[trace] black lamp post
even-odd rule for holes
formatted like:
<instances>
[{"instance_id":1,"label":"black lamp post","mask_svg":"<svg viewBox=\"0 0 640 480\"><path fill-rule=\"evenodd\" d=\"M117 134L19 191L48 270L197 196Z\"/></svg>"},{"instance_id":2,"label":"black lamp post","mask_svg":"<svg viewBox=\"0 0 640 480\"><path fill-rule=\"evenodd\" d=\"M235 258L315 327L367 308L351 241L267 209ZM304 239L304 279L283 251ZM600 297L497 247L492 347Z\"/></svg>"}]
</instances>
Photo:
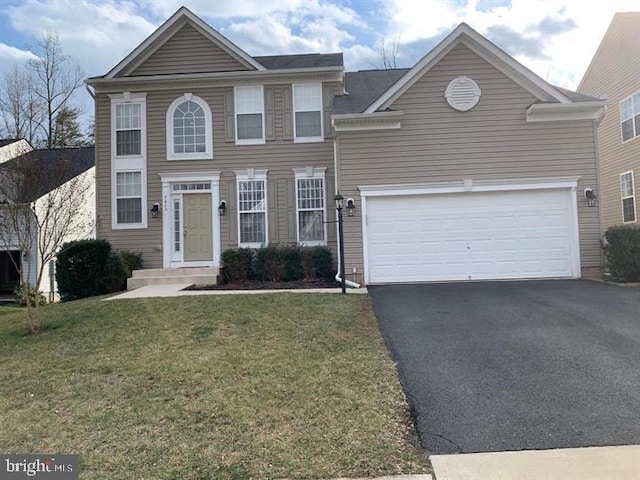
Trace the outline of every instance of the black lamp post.
<instances>
[{"instance_id":1,"label":"black lamp post","mask_svg":"<svg viewBox=\"0 0 640 480\"><path fill-rule=\"evenodd\" d=\"M339 192L335 195L334 199L336 206L338 221L339 250L340 262L340 268L341 284L342 294L346 294L345 264L344 244L343 221L343 197Z\"/></svg>"}]
</instances>

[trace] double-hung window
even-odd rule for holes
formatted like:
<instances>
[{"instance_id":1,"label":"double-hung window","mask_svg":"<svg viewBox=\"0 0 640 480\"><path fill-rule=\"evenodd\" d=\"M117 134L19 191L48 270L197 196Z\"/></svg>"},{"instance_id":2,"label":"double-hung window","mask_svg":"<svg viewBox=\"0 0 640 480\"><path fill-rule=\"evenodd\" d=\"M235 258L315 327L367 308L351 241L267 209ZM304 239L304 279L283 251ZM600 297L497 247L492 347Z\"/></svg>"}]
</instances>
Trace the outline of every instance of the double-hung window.
<instances>
[{"instance_id":1,"label":"double-hung window","mask_svg":"<svg viewBox=\"0 0 640 480\"><path fill-rule=\"evenodd\" d=\"M323 140L322 99L322 84L293 84L293 91L294 123L294 141L299 142L314 142Z\"/></svg>"},{"instance_id":2,"label":"double-hung window","mask_svg":"<svg viewBox=\"0 0 640 480\"><path fill-rule=\"evenodd\" d=\"M635 192L633 170L620 175L620 184L622 208L623 222L636 222Z\"/></svg>"},{"instance_id":3,"label":"double-hung window","mask_svg":"<svg viewBox=\"0 0 640 480\"><path fill-rule=\"evenodd\" d=\"M267 193L266 170L251 170L244 172L236 172L238 197L238 217L239 245L242 247L250 247L255 248L263 246L267 244L268 233L267 226Z\"/></svg>"},{"instance_id":4,"label":"double-hung window","mask_svg":"<svg viewBox=\"0 0 640 480\"><path fill-rule=\"evenodd\" d=\"M111 140L112 228L116 229L127 228L146 228L147 224L146 193L146 93L137 93L126 92L111 95Z\"/></svg>"},{"instance_id":5,"label":"double-hung window","mask_svg":"<svg viewBox=\"0 0 640 480\"><path fill-rule=\"evenodd\" d=\"M620 103L620 117L622 133L622 142L626 141L636 137L640 136L640 90L633 95L629 96Z\"/></svg>"},{"instance_id":6,"label":"double-hung window","mask_svg":"<svg viewBox=\"0 0 640 480\"><path fill-rule=\"evenodd\" d=\"M262 86L252 86L250 87L235 87L235 94L236 132L236 144L260 144L265 143L264 130L264 95Z\"/></svg>"},{"instance_id":7,"label":"double-hung window","mask_svg":"<svg viewBox=\"0 0 640 480\"><path fill-rule=\"evenodd\" d=\"M297 235L299 244L305 246L326 245L326 231L325 214L326 210L325 193L325 168L313 168L309 167L304 169L294 169L296 184Z\"/></svg>"},{"instance_id":8,"label":"double-hung window","mask_svg":"<svg viewBox=\"0 0 640 480\"><path fill-rule=\"evenodd\" d=\"M212 148L212 128L211 111L207 103L202 98L186 93L172 102L167 111L166 125L167 137L167 158L171 160L188 159L213 159Z\"/></svg>"}]
</instances>

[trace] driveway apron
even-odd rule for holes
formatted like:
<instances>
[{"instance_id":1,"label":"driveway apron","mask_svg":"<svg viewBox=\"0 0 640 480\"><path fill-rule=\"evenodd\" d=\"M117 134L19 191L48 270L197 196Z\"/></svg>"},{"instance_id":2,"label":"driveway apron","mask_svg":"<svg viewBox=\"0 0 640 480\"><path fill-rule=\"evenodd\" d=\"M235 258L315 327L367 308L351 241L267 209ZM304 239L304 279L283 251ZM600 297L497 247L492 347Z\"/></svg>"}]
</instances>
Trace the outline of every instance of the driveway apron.
<instances>
[{"instance_id":1,"label":"driveway apron","mask_svg":"<svg viewBox=\"0 0 640 480\"><path fill-rule=\"evenodd\" d=\"M640 289L625 288L588 281L556 280L552 281L507 282L371 286L369 291L384 339L398 367L402 383L417 421L417 429L424 447L431 453L437 454L635 444L640 444Z\"/></svg>"}]
</instances>

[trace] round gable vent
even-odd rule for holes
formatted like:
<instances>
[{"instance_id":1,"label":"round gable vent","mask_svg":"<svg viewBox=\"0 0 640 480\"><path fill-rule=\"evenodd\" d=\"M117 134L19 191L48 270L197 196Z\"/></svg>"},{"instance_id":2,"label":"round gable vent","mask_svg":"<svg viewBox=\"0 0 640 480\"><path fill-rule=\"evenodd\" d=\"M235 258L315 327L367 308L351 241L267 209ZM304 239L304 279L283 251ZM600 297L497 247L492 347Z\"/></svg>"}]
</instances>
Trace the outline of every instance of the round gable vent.
<instances>
[{"instance_id":1,"label":"round gable vent","mask_svg":"<svg viewBox=\"0 0 640 480\"><path fill-rule=\"evenodd\" d=\"M467 111L473 108L478 102L481 94L481 90L475 81L465 76L459 76L451 81L448 85L445 92L445 97L450 106L455 109L461 111Z\"/></svg>"}]
</instances>

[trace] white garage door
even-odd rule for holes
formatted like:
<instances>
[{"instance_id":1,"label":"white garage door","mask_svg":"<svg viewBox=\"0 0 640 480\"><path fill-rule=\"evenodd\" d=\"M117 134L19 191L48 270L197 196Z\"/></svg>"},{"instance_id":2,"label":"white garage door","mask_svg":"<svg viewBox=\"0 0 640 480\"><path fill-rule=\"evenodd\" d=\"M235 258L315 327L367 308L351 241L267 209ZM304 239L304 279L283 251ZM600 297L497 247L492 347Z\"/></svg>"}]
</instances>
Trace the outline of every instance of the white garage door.
<instances>
[{"instance_id":1,"label":"white garage door","mask_svg":"<svg viewBox=\"0 0 640 480\"><path fill-rule=\"evenodd\" d=\"M575 269L578 248L575 241L571 189L553 189L510 192L468 193L367 197L365 249L369 283L386 283L455 280L506 279L565 277L578 276Z\"/></svg>"}]
</instances>

